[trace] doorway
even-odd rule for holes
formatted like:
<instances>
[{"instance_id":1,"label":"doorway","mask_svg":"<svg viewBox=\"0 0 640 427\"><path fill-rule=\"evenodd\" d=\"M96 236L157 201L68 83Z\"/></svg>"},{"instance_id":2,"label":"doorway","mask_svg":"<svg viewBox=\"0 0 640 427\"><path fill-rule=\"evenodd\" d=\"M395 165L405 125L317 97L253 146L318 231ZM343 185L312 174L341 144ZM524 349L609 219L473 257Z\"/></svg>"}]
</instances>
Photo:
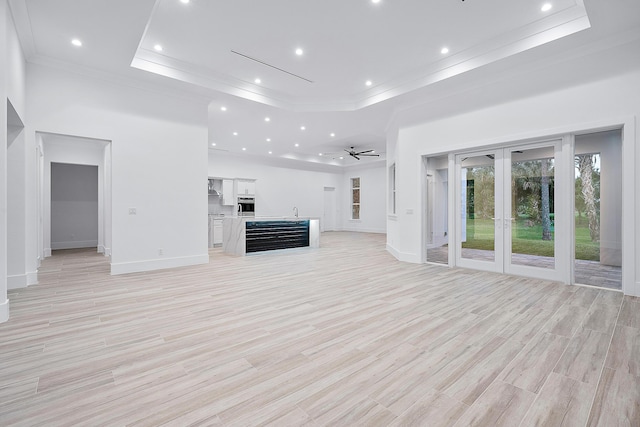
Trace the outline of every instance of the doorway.
<instances>
[{"instance_id":1,"label":"doorway","mask_svg":"<svg viewBox=\"0 0 640 427\"><path fill-rule=\"evenodd\" d=\"M75 164L56 163L51 162L51 249L97 248L98 244L99 210L99 199L98 195L99 183L98 166Z\"/></svg>"},{"instance_id":2,"label":"doorway","mask_svg":"<svg viewBox=\"0 0 640 427\"><path fill-rule=\"evenodd\" d=\"M321 231L336 231L336 202L335 187L324 187L324 193L323 214L322 227Z\"/></svg>"},{"instance_id":3,"label":"doorway","mask_svg":"<svg viewBox=\"0 0 640 427\"><path fill-rule=\"evenodd\" d=\"M556 202L557 193L554 176L561 175L559 160L561 146L559 140L474 152L460 153L455 156L456 180L456 266L555 280L566 275L566 263L559 262L558 233L569 236L562 222L562 205Z\"/></svg>"}]
</instances>

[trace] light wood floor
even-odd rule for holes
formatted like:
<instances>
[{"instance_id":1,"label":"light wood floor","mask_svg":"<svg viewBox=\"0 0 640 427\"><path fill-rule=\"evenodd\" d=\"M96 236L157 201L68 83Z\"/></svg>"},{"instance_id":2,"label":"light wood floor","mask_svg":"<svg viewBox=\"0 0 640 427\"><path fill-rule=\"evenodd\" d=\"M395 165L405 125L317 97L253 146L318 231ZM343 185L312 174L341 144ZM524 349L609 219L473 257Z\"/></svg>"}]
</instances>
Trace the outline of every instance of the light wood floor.
<instances>
[{"instance_id":1,"label":"light wood floor","mask_svg":"<svg viewBox=\"0 0 640 427\"><path fill-rule=\"evenodd\" d=\"M12 319L0 326L0 425L176 425L313 425L342 426L364 425L467 426L640 426L640 300L611 291L428 265L398 263L384 249L383 235L324 232L321 248L233 258L214 249L209 265L113 277L103 256L88 251L62 251L43 262L38 285L10 293Z\"/></svg>"}]
</instances>

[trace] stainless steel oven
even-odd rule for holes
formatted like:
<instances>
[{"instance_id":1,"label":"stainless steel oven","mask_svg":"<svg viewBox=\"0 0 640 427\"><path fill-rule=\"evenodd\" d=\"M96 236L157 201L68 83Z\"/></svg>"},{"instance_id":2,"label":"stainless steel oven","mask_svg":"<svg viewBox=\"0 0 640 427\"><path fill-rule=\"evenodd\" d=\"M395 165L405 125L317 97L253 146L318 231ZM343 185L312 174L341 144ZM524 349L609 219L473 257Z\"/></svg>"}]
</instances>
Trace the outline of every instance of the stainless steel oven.
<instances>
[{"instance_id":1,"label":"stainless steel oven","mask_svg":"<svg viewBox=\"0 0 640 427\"><path fill-rule=\"evenodd\" d=\"M238 216L255 216L255 197L238 197L237 212Z\"/></svg>"}]
</instances>

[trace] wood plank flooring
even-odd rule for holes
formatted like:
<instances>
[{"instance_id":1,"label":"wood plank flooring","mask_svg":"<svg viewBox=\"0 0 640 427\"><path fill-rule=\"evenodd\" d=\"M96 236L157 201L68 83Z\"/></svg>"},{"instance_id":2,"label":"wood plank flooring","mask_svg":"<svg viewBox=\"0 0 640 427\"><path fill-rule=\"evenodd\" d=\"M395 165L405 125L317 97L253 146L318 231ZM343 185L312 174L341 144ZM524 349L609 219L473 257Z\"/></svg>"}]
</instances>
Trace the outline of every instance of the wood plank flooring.
<instances>
[{"instance_id":1,"label":"wood plank flooring","mask_svg":"<svg viewBox=\"0 0 640 427\"><path fill-rule=\"evenodd\" d=\"M116 425L325 426L640 426L640 300L610 291L438 266L400 263L385 251L384 235L335 232L322 234L321 248L235 257L213 250L208 265L110 277L107 259L91 251L60 251L42 264L38 285L10 292L11 319L0 326L0 426Z\"/></svg>"}]
</instances>

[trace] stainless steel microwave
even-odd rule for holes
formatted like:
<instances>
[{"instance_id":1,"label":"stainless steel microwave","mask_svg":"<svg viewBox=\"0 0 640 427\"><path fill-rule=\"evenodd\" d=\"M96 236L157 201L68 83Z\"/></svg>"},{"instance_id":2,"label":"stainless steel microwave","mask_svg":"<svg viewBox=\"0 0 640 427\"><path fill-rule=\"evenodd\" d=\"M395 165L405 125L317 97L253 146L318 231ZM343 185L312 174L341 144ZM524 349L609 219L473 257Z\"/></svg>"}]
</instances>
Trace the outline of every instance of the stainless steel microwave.
<instances>
[{"instance_id":1,"label":"stainless steel microwave","mask_svg":"<svg viewBox=\"0 0 640 427\"><path fill-rule=\"evenodd\" d=\"M238 197L237 212L238 216L255 216L255 197Z\"/></svg>"}]
</instances>

